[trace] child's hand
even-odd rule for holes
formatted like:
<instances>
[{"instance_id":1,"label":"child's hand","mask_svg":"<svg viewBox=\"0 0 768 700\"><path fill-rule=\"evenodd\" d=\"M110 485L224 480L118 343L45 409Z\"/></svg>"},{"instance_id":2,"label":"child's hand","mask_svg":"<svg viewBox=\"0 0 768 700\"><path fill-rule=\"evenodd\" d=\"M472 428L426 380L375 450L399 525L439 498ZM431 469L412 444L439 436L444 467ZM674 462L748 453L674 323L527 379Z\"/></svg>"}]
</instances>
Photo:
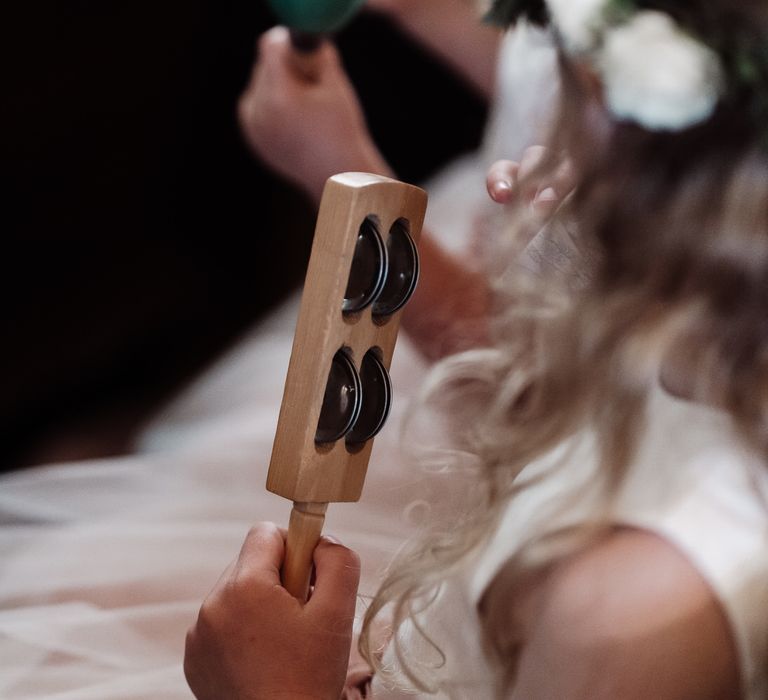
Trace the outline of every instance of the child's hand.
<instances>
[{"instance_id":1,"label":"child's hand","mask_svg":"<svg viewBox=\"0 0 768 700\"><path fill-rule=\"evenodd\" d=\"M357 554L323 537L315 552L315 585L309 601L303 606L282 587L279 574L284 555L285 533L270 523L261 523L251 530L237 559L223 575L201 608L197 622L187 634L184 668L187 680L195 696L201 700L235 700L320 699L337 700L341 695L347 669L360 568Z\"/></svg>"},{"instance_id":2,"label":"child's hand","mask_svg":"<svg viewBox=\"0 0 768 700\"><path fill-rule=\"evenodd\" d=\"M291 62L292 49L287 28L276 27L264 34L259 42L259 56L249 85L239 100L238 114L241 127L247 142L264 161L279 174L303 188L318 201L327 177L340 172L357 170L389 175L389 168L371 140L356 94L344 71L335 48L329 43L322 44L315 53L317 62L317 79L310 81L299 73Z\"/></svg>"},{"instance_id":3,"label":"child's hand","mask_svg":"<svg viewBox=\"0 0 768 700\"><path fill-rule=\"evenodd\" d=\"M505 204L520 196L543 217L550 216L574 187L574 175L570 164L566 159L560 164L551 182L543 182L531 176L549 154L546 148L539 146L534 146L527 148L520 163L507 160L496 161L490 168L486 178L487 191L495 202ZM522 191L517 184L521 182L527 183Z\"/></svg>"}]
</instances>

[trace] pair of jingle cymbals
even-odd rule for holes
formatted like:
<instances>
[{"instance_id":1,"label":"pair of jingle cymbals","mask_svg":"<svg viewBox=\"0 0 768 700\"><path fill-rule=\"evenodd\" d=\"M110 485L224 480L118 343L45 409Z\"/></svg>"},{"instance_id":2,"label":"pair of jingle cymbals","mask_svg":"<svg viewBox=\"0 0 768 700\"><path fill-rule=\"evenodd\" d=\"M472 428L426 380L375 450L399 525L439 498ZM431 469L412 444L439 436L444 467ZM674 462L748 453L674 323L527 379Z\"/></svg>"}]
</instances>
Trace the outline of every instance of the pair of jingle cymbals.
<instances>
[{"instance_id":1,"label":"pair of jingle cymbals","mask_svg":"<svg viewBox=\"0 0 768 700\"><path fill-rule=\"evenodd\" d=\"M343 313L349 315L358 313L371 305L372 318L383 322L406 303L415 289L418 280L419 266L417 248L404 223L397 220L392 226L385 246L375 221L368 216L360 227L342 309ZM390 409L392 393L390 377L375 348L370 348L363 357L359 372L349 354L342 348L334 356L329 374L315 438L316 443L329 443L344 438L349 446L362 443L374 437L384 425Z\"/></svg>"}]
</instances>

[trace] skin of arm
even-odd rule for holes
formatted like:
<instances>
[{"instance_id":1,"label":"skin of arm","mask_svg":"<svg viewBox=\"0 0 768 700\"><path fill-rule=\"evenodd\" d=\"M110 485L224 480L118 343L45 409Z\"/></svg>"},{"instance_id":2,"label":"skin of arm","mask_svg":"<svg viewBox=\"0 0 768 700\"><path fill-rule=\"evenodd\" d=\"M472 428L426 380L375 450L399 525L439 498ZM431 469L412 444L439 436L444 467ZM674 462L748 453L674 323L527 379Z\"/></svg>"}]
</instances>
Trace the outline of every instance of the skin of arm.
<instances>
[{"instance_id":1,"label":"skin of arm","mask_svg":"<svg viewBox=\"0 0 768 700\"><path fill-rule=\"evenodd\" d=\"M512 700L707 700L735 700L741 696L737 653L728 622L718 599L690 562L668 542L650 532L621 528L559 565L525 591L522 617L517 619L523 637ZM498 575L486 596L504 594L492 589L501 584L504 575Z\"/></svg>"},{"instance_id":2,"label":"skin of arm","mask_svg":"<svg viewBox=\"0 0 768 700\"><path fill-rule=\"evenodd\" d=\"M244 137L255 153L279 174L305 190L315 203L319 202L326 179L337 172L360 171L394 177L394 173L373 143L366 126L360 105L333 46L327 43L321 46L318 58L318 80L310 83L292 71L290 61L291 49L287 30L279 27L266 33L259 41L259 59L255 66L250 84L240 99L238 113ZM411 334L422 353L431 359L485 342L489 295L485 278L475 270L442 249L428 231L423 231L420 247L421 273L419 285L403 316L404 329Z\"/></svg>"},{"instance_id":3,"label":"skin of arm","mask_svg":"<svg viewBox=\"0 0 768 700\"><path fill-rule=\"evenodd\" d=\"M388 15L403 29L455 70L482 94L488 97L492 95L495 89L496 66L502 33L500 29L482 22L478 5L471 0L369 0L367 7Z\"/></svg>"}]
</instances>

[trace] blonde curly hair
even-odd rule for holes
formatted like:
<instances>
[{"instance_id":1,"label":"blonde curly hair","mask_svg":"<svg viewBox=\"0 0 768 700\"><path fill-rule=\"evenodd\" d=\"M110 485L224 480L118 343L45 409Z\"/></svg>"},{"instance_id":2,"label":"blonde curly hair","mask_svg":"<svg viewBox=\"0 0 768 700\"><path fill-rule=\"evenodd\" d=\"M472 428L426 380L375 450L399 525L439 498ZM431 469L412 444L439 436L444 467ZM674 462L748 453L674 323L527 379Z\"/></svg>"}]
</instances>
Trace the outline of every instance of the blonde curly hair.
<instances>
[{"instance_id":1,"label":"blonde curly hair","mask_svg":"<svg viewBox=\"0 0 768 700\"><path fill-rule=\"evenodd\" d=\"M533 280L512 263L497 276L499 305L493 346L449 358L436 367L424 387L422 404L439 404L451 428L450 462L477 475L476 488L467 498L464 511L448 528L436 528L400 553L366 614L360 648L376 667L381 664L365 630L385 608L391 611L395 629L409 618L419 630L415 614L431 601L445 578L460 570L494 532L500 516L532 484L519 477L524 467L586 427L596 435L603 499L607 507L622 482L642 431L648 393L677 357L692 369L683 391L716 403L728 414L747 445L768 458L768 154L761 130L739 100L723 103L709 120L678 133L654 132L629 123L613 123L605 138L596 139L588 121L593 98L585 89L579 66L561 55L562 90L561 109L549 143L550 156L531 178L545 182L560 165L559 154L568 153L577 171L577 186L555 215L549 226L577 224L581 250L590 252L577 285L555 285L548 274ZM506 588L583 546L610 524L599 515L576 531L540 533L522 547L504 567ZM505 688L513 681L515 650L520 641L508 632L508 600L488 599L482 620L487 646L500 661ZM762 2L737 4L719 0L707 3L708 22L720 14L734 32L743 26L768 38L768 10ZM413 659L407 658L395 634L395 654L408 680L424 692L432 689ZM531 219L522 209L513 218L512 227L520 236L530 235Z\"/></svg>"}]
</instances>

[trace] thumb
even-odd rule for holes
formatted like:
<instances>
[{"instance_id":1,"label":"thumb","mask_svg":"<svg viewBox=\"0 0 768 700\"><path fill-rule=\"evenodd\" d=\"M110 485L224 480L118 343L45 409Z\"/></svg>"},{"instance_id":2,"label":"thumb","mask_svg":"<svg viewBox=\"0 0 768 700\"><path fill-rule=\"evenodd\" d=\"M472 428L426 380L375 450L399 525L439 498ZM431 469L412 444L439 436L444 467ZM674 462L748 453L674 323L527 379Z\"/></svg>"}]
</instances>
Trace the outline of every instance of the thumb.
<instances>
[{"instance_id":1,"label":"thumb","mask_svg":"<svg viewBox=\"0 0 768 700\"><path fill-rule=\"evenodd\" d=\"M258 60L257 65L262 66L271 73L277 72L279 73L285 70L289 55L293 49L290 42L290 34L288 29L283 26L275 26L261 35L258 41Z\"/></svg>"}]
</instances>

